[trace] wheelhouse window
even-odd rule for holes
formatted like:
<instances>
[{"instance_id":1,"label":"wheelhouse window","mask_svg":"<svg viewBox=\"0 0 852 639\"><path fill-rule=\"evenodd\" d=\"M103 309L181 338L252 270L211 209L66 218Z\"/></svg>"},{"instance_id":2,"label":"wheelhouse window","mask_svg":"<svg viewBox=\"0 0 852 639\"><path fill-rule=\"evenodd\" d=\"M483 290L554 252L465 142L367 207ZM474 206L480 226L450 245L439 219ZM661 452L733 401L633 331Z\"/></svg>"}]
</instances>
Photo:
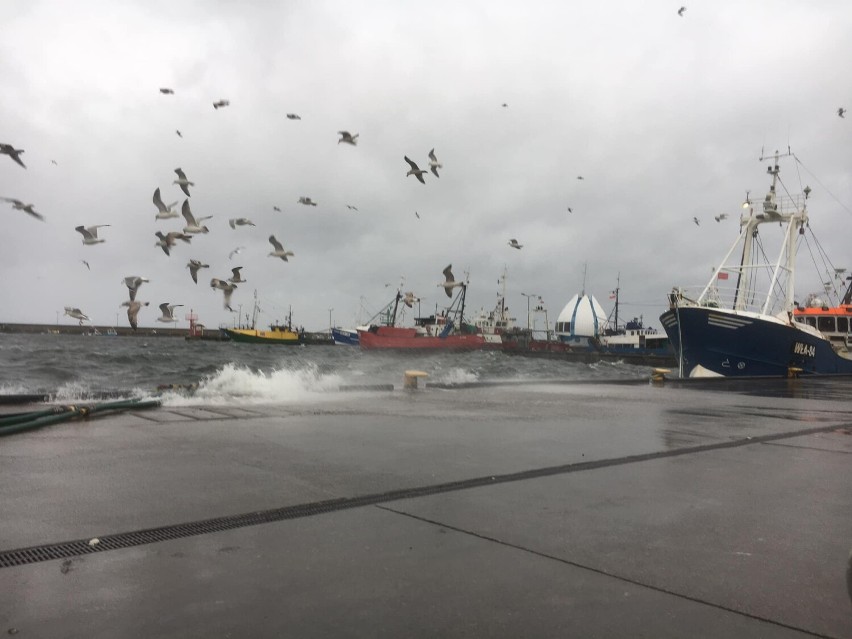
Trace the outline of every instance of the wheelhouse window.
<instances>
[{"instance_id":1,"label":"wheelhouse window","mask_svg":"<svg viewBox=\"0 0 852 639\"><path fill-rule=\"evenodd\" d=\"M836 332L836 328L835 319L833 316L820 316L818 319L817 326L818 330L822 332Z\"/></svg>"},{"instance_id":2,"label":"wheelhouse window","mask_svg":"<svg viewBox=\"0 0 852 639\"><path fill-rule=\"evenodd\" d=\"M849 324L848 319L850 318L844 317L837 317L837 331L843 333L849 333Z\"/></svg>"}]
</instances>

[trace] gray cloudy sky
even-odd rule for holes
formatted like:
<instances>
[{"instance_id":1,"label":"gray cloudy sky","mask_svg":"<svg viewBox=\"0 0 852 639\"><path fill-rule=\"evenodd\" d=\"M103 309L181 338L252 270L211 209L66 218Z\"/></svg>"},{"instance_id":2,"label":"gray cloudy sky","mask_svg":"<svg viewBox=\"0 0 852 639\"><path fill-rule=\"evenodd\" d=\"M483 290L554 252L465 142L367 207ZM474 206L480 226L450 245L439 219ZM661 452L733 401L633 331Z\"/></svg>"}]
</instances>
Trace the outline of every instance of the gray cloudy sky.
<instances>
[{"instance_id":1,"label":"gray cloudy sky","mask_svg":"<svg viewBox=\"0 0 852 639\"><path fill-rule=\"evenodd\" d=\"M697 1L679 18L677 1L487 2L265 2L8 0L0 5L1 140L23 149L27 171L0 155L0 195L34 203L45 224L2 204L6 232L0 259L4 305L0 321L53 323L64 306L78 306L99 324L128 323L120 303L127 298L124 275L147 276L138 298L152 304L140 313L140 325L153 326L163 301L195 309L208 327L234 320L208 282L241 264L244 278L231 303L247 312L256 288L266 324L293 309L295 323L317 331L334 324L353 325L362 302L375 311L391 297L401 275L427 311L444 302L441 270L451 262L456 276L469 271L468 308L492 307L503 268L508 268L508 306L523 324L527 293L541 294L553 318L583 283L610 310L608 295L620 273L624 314L642 315L656 327L671 286L702 284L738 232L737 217L746 188L761 197L767 185L759 151L791 146L804 165L785 176L794 187L807 183L812 187L811 225L839 266L849 262L851 116L841 120L835 110L851 106L852 6L848 1ZM195 182L190 203L196 216L211 215L210 232L174 249L169 258L155 244L155 231L181 230L184 218L157 221L151 194L159 186L166 202L185 199L173 181L178 166ZM432 147L444 165L440 179L427 175L425 186L406 174L405 154L425 168ZM74 227L106 223L103 245L84 246ZM296 253L289 263L268 257L270 233ZM191 257L210 264L194 285L185 266ZM358 147L337 143L340 129L360 133ZM249 217L258 226L230 229L230 217ZM319 202L316 208L296 204L302 194ZM214 111L213 101L230 99L230 107ZM247 247L231 261L227 254L238 245ZM719 224L712 217L722 211L732 216ZM818 278L799 287L821 290ZM509 248L508 239L518 238L523 250Z\"/></svg>"}]
</instances>

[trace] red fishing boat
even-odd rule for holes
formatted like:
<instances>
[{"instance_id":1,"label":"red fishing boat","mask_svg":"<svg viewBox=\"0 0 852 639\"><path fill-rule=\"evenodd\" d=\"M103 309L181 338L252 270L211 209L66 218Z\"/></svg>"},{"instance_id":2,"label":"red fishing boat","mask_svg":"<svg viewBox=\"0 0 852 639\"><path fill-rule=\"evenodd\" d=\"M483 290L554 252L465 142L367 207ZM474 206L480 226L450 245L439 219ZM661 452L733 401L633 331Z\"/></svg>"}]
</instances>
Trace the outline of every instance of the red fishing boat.
<instances>
[{"instance_id":1,"label":"red fishing boat","mask_svg":"<svg viewBox=\"0 0 852 639\"><path fill-rule=\"evenodd\" d=\"M401 350L432 350L461 351L491 349L502 349L502 340L499 334L478 332L476 327L464 321L464 303L466 291L466 283L452 281L451 273L447 275L448 268L444 271L448 281L454 287L459 288L459 292L446 312L426 317L415 318L415 325L411 327L394 326L400 300L406 302L399 291L393 304L391 320L385 325L371 325L365 328L358 327L359 344L362 350L394 349ZM451 287L445 286L445 290L449 291Z\"/></svg>"}]
</instances>

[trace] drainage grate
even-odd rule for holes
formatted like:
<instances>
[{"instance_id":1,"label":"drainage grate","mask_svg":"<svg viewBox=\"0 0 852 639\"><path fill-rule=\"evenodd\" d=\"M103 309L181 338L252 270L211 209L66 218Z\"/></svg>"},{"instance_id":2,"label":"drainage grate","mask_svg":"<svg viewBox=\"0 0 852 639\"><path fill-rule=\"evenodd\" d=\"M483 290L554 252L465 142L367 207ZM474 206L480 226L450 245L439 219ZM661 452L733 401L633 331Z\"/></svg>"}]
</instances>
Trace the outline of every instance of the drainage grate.
<instances>
[{"instance_id":1,"label":"drainage grate","mask_svg":"<svg viewBox=\"0 0 852 639\"><path fill-rule=\"evenodd\" d=\"M834 425L769 435L610 459L575 463L492 476L487 476L348 498L340 498L236 515L98 537L99 543L90 546L89 540L79 540L4 551L0 551L0 568L10 567L142 545L298 518L314 516L342 510L498 484L621 465L767 442L848 428L848 425Z\"/></svg>"}]
</instances>

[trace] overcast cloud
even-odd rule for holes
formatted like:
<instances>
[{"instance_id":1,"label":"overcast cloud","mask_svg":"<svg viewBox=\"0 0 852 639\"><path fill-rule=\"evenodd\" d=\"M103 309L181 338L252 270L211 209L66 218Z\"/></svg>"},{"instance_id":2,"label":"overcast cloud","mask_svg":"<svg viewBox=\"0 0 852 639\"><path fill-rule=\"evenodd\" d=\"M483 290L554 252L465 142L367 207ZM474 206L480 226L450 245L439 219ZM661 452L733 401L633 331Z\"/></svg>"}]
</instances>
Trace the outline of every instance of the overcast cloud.
<instances>
[{"instance_id":1,"label":"overcast cloud","mask_svg":"<svg viewBox=\"0 0 852 639\"><path fill-rule=\"evenodd\" d=\"M421 298L424 313L447 301L438 282L450 262L457 276L469 272L468 309L493 306L503 268L508 268L508 304L523 324L527 293L541 294L554 320L561 307L584 286L609 310L608 294L620 273L624 315L641 315L656 327L671 286L702 284L738 232L739 205L748 189L761 198L767 183L759 152L791 147L804 164L784 177L792 186L811 185L811 226L839 267L849 264L850 118L837 117L838 106L852 107L850 87L852 6L848 1L706 1L689 5L681 18L677 2L233 2L7 1L2 3L0 141L25 149L26 170L0 155L0 195L34 203L45 223L3 204L5 239L0 257L3 322L53 323L66 305L79 307L101 325L126 324L124 275L148 276L137 298L152 303L139 316L141 326L154 326L162 301L193 308L208 327L234 321L209 278L228 278L232 266L243 266L243 278L231 305L247 313L256 289L265 325L293 310L294 322L314 331L337 325L353 326L362 302L373 312L391 298L399 281ZM181 230L184 219L156 220L152 192L159 186L167 203L185 200L174 180L177 166L195 183L190 201L195 216L212 215L209 232L174 248L168 257L156 246L154 233ZM406 178L405 154L426 169L431 148L444 165L439 177ZM84 246L74 227L104 224L102 245ZM270 233L296 254L288 263L268 257ZM193 284L186 265L191 257L210 264ZM360 134L357 147L337 143L339 129ZM257 227L229 228L231 217L249 217ZM798 283L799 289L822 290L818 276ZM310 196L319 206L297 205L299 196ZM229 99L230 107L214 110L217 99ZM723 211L732 216L719 224L712 218ZM510 249L508 239L516 237L524 249ZM228 253L240 245L246 249L229 261Z\"/></svg>"}]
</instances>

